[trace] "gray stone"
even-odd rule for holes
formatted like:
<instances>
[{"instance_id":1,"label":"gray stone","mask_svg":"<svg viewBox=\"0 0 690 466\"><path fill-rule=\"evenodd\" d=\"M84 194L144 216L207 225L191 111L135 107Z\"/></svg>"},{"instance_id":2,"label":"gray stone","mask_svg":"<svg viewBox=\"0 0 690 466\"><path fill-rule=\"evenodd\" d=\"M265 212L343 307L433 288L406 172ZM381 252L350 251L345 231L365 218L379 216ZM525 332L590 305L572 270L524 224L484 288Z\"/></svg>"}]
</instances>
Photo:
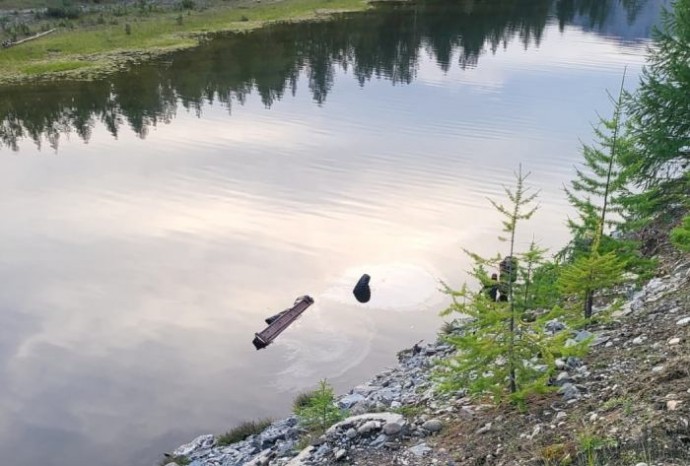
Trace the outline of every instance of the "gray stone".
<instances>
[{"instance_id":1,"label":"gray stone","mask_svg":"<svg viewBox=\"0 0 690 466\"><path fill-rule=\"evenodd\" d=\"M339 399L337 403L341 409L349 409L356 404L367 399L364 395L357 393L352 393L354 394L347 395Z\"/></svg>"},{"instance_id":2,"label":"gray stone","mask_svg":"<svg viewBox=\"0 0 690 466\"><path fill-rule=\"evenodd\" d=\"M357 431L353 428L349 428L346 432L346 436L351 440L357 437Z\"/></svg>"},{"instance_id":3,"label":"gray stone","mask_svg":"<svg viewBox=\"0 0 690 466\"><path fill-rule=\"evenodd\" d=\"M574 400L580 397L580 392L574 384L570 383L565 383L558 391L558 393L563 395L564 400L568 401L569 400Z\"/></svg>"},{"instance_id":4,"label":"gray stone","mask_svg":"<svg viewBox=\"0 0 690 466\"><path fill-rule=\"evenodd\" d=\"M585 330L580 330L574 338L577 343L582 342L594 336L592 333Z\"/></svg>"},{"instance_id":5,"label":"gray stone","mask_svg":"<svg viewBox=\"0 0 690 466\"><path fill-rule=\"evenodd\" d=\"M403 416L397 413L383 412L378 412L374 413L368 413L355 416L351 416L346 419L335 424L328 429L326 433L329 434L342 428L351 427L365 422L371 420L381 421L382 425L389 422L403 423Z\"/></svg>"},{"instance_id":6,"label":"gray stone","mask_svg":"<svg viewBox=\"0 0 690 466\"><path fill-rule=\"evenodd\" d=\"M433 419L426 421L422 426L422 428L428 431L433 433L438 432L442 429L443 426L441 421L437 419Z\"/></svg>"},{"instance_id":7,"label":"gray stone","mask_svg":"<svg viewBox=\"0 0 690 466\"><path fill-rule=\"evenodd\" d=\"M385 444L388 440L388 436L384 434L379 434L377 438L370 443L370 446L377 448Z\"/></svg>"},{"instance_id":8,"label":"gray stone","mask_svg":"<svg viewBox=\"0 0 690 466\"><path fill-rule=\"evenodd\" d=\"M548 332L555 333L565 329L566 325L563 323L555 319L550 321L545 324L545 328Z\"/></svg>"},{"instance_id":9,"label":"gray stone","mask_svg":"<svg viewBox=\"0 0 690 466\"><path fill-rule=\"evenodd\" d=\"M490 423L487 423L483 426L477 430L477 434L482 434L486 433L490 431L492 427L492 423L488 422Z\"/></svg>"},{"instance_id":10,"label":"gray stone","mask_svg":"<svg viewBox=\"0 0 690 466\"><path fill-rule=\"evenodd\" d=\"M334 455L335 461L339 461L344 458L347 454L347 452L346 450L341 448L342 449L337 450Z\"/></svg>"},{"instance_id":11,"label":"gray stone","mask_svg":"<svg viewBox=\"0 0 690 466\"><path fill-rule=\"evenodd\" d=\"M327 444L322 444L322 445L318 447L317 451L313 453L313 456L318 458L323 457L329 454L332 450L332 448Z\"/></svg>"},{"instance_id":12,"label":"gray stone","mask_svg":"<svg viewBox=\"0 0 690 466\"><path fill-rule=\"evenodd\" d=\"M375 430L379 429L381 426L379 421L370 420L361 425L357 430L357 433L361 435L365 435L370 433Z\"/></svg>"},{"instance_id":13,"label":"gray stone","mask_svg":"<svg viewBox=\"0 0 690 466\"><path fill-rule=\"evenodd\" d=\"M272 453L271 449L266 449L257 456L252 460L246 463L245 462L245 466L266 466L269 464L271 455Z\"/></svg>"},{"instance_id":14,"label":"gray stone","mask_svg":"<svg viewBox=\"0 0 690 466\"><path fill-rule=\"evenodd\" d=\"M421 443L413 447L408 448L409 453L410 452L417 457L421 457L427 454L433 450L429 447L428 447L426 443Z\"/></svg>"},{"instance_id":15,"label":"gray stone","mask_svg":"<svg viewBox=\"0 0 690 466\"><path fill-rule=\"evenodd\" d=\"M403 427L399 424L394 422L392 423L386 423L383 427L383 433L387 435L392 436L396 435L400 433Z\"/></svg>"},{"instance_id":16,"label":"gray stone","mask_svg":"<svg viewBox=\"0 0 690 466\"><path fill-rule=\"evenodd\" d=\"M215 437L211 434L207 434L196 437L192 442L183 445L174 450L172 454L174 456L188 456L194 452L201 449L206 448L212 447L215 443Z\"/></svg>"},{"instance_id":17,"label":"gray stone","mask_svg":"<svg viewBox=\"0 0 690 466\"><path fill-rule=\"evenodd\" d=\"M555 383L558 386L562 386L567 383L572 383L572 378L571 378L569 373L565 371L561 371L557 376Z\"/></svg>"},{"instance_id":18,"label":"gray stone","mask_svg":"<svg viewBox=\"0 0 690 466\"><path fill-rule=\"evenodd\" d=\"M683 326L689 324L690 324L690 315L689 317L685 317L677 321L676 324L679 326Z\"/></svg>"},{"instance_id":19,"label":"gray stone","mask_svg":"<svg viewBox=\"0 0 690 466\"><path fill-rule=\"evenodd\" d=\"M566 363L566 367L569 369L574 369L579 367L582 366L582 360L577 357L571 356L567 358Z\"/></svg>"}]
</instances>

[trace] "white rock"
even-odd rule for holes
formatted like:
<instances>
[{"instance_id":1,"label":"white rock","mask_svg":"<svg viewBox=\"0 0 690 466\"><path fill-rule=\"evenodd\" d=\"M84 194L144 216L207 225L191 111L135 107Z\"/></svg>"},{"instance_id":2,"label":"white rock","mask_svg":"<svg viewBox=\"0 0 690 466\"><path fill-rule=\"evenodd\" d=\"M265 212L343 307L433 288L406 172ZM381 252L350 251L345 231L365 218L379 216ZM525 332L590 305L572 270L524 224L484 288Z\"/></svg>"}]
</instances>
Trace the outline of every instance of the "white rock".
<instances>
[{"instance_id":1,"label":"white rock","mask_svg":"<svg viewBox=\"0 0 690 466\"><path fill-rule=\"evenodd\" d=\"M420 457L424 456L432 450L430 447L428 447L426 443L422 443L410 448L408 448L408 451L415 455L415 456Z\"/></svg>"},{"instance_id":2,"label":"white rock","mask_svg":"<svg viewBox=\"0 0 690 466\"><path fill-rule=\"evenodd\" d=\"M271 451L270 447L264 450L252 460L246 463L245 462L245 466L267 466L270 460Z\"/></svg>"},{"instance_id":3,"label":"white rock","mask_svg":"<svg viewBox=\"0 0 690 466\"><path fill-rule=\"evenodd\" d=\"M674 338L673 338L668 341L668 345L676 345L680 343L680 338L676 337Z\"/></svg>"},{"instance_id":4,"label":"white rock","mask_svg":"<svg viewBox=\"0 0 690 466\"><path fill-rule=\"evenodd\" d=\"M376 413L367 413L349 417L344 420L337 423L330 427L326 432L327 435L331 434L344 425L349 426L372 420L376 421L380 421L383 423L393 423L393 422L401 424L401 425L405 423L403 416L397 413L383 412L378 412Z\"/></svg>"},{"instance_id":5,"label":"white rock","mask_svg":"<svg viewBox=\"0 0 690 466\"><path fill-rule=\"evenodd\" d=\"M536 436L541 432L541 424L540 426L539 424L535 426L529 438L532 439Z\"/></svg>"},{"instance_id":6,"label":"white rock","mask_svg":"<svg viewBox=\"0 0 690 466\"><path fill-rule=\"evenodd\" d=\"M381 425L379 421L370 420L361 425L357 430L357 431L360 435L367 434L373 431L381 428Z\"/></svg>"},{"instance_id":7,"label":"white rock","mask_svg":"<svg viewBox=\"0 0 690 466\"><path fill-rule=\"evenodd\" d=\"M667 410L671 411L675 411L682 402L678 400L670 400L666 402Z\"/></svg>"},{"instance_id":8,"label":"white rock","mask_svg":"<svg viewBox=\"0 0 690 466\"><path fill-rule=\"evenodd\" d=\"M199 449L204 448L210 448L215 442L215 437L211 434L208 434L199 436L192 441L179 447L173 451L172 456L187 456L193 452Z\"/></svg>"},{"instance_id":9,"label":"white rock","mask_svg":"<svg viewBox=\"0 0 690 466\"><path fill-rule=\"evenodd\" d=\"M477 430L477 432L478 434L482 434L487 432L491 430L492 424L492 423L488 422L490 423L486 423L484 426Z\"/></svg>"},{"instance_id":10,"label":"white rock","mask_svg":"<svg viewBox=\"0 0 690 466\"><path fill-rule=\"evenodd\" d=\"M296 456L289 461L285 466L302 466L306 464L304 460L309 457L311 453L314 448L311 446L309 446L304 449Z\"/></svg>"},{"instance_id":11,"label":"white rock","mask_svg":"<svg viewBox=\"0 0 690 466\"><path fill-rule=\"evenodd\" d=\"M677 325L679 326L683 326L689 324L690 324L690 317L684 317L676 322Z\"/></svg>"}]
</instances>

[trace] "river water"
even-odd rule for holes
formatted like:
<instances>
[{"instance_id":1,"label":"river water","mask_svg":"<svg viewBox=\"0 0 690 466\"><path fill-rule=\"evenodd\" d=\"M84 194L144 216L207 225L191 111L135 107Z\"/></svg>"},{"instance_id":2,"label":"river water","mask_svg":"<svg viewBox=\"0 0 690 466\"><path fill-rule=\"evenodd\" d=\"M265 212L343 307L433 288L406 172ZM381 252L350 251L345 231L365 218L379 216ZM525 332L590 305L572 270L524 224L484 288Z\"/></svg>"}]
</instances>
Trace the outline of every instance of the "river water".
<instances>
[{"instance_id":1,"label":"river water","mask_svg":"<svg viewBox=\"0 0 690 466\"><path fill-rule=\"evenodd\" d=\"M626 66L628 90L636 87L650 37L664 0L526 0L428 1L411 4L387 4L367 13L339 16L334 21L274 26L253 33L216 38L198 47L103 80L0 88L0 438L0 456L14 466L150 466L162 454L202 433L220 433L245 420L286 415L295 396L326 378L340 393L395 363L395 351L435 335L446 300L438 290L441 280L460 287L469 264L461 248L489 255L506 250L498 240L501 220L486 199L504 200L502 185L512 183L515 170L529 171L528 184L541 191L539 213L518 231L518 249L533 240L554 252L566 242L568 206L562 191L580 160L580 143L592 141L591 123L612 110L606 91L616 93ZM266 317L286 307L302 294L310 294L317 302L269 348L257 352L250 343ZM357 304L350 292L362 272L372 275L372 300Z\"/></svg>"}]
</instances>

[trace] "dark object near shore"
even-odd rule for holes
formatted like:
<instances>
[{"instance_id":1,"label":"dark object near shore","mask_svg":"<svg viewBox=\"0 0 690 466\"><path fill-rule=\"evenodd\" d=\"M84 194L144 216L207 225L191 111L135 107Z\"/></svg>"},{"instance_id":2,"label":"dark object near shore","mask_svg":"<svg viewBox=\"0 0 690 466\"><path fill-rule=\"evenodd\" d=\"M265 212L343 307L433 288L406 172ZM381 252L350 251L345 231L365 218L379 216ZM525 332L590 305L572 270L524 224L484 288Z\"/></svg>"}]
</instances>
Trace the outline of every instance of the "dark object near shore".
<instances>
[{"instance_id":1,"label":"dark object near shore","mask_svg":"<svg viewBox=\"0 0 690 466\"><path fill-rule=\"evenodd\" d=\"M277 336L293 323L310 305L314 303L314 299L307 295L298 298L292 307L264 320L269 326L259 333L255 333L255 337L252 342L257 350L263 349L274 341Z\"/></svg>"},{"instance_id":2,"label":"dark object near shore","mask_svg":"<svg viewBox=\"0 0 690 466\"><path fill-rule=\"evenodd\" d=\"M516 258L511 256L506 256L499 264L500 276L499 280L503 282L515 282L517 279L518 264Z\"/></svg>"},{"instance_id":3,"label":"dark object near shore","mask_svg":"<svg viewBox=\"0 0 690 466\"><path fill-rule=\"evenodd\" d=\"M353 290L353 294L360 303L365 303L370 300L371 294L369 283L371 277L367 274L364 274L359 280Z\"/></svg>"}]
</instances>

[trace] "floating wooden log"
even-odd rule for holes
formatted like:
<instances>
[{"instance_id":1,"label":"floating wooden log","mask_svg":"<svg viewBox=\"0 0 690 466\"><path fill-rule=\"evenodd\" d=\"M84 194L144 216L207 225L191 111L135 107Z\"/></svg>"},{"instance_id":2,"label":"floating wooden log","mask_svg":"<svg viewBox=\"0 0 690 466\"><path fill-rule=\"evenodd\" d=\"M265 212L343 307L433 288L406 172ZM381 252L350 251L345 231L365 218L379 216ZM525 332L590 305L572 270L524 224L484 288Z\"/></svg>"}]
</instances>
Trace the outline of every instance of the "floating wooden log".
<instances>
[{"instance_id":1,"label":"floating wooden log","mask_svg":"<svg viewBox=\"0 0 690 466\"><path fill-rule=\"evenodd\" d=\"M255 333L255 337L252 342L257 350L263 349L275 340L275 338L294 322L310 305L314 303L314 299L307 295L298 298L292 307L285 310L265 320L269 323L268 327L259 333Z\"/></svg>"}]
</instances>

